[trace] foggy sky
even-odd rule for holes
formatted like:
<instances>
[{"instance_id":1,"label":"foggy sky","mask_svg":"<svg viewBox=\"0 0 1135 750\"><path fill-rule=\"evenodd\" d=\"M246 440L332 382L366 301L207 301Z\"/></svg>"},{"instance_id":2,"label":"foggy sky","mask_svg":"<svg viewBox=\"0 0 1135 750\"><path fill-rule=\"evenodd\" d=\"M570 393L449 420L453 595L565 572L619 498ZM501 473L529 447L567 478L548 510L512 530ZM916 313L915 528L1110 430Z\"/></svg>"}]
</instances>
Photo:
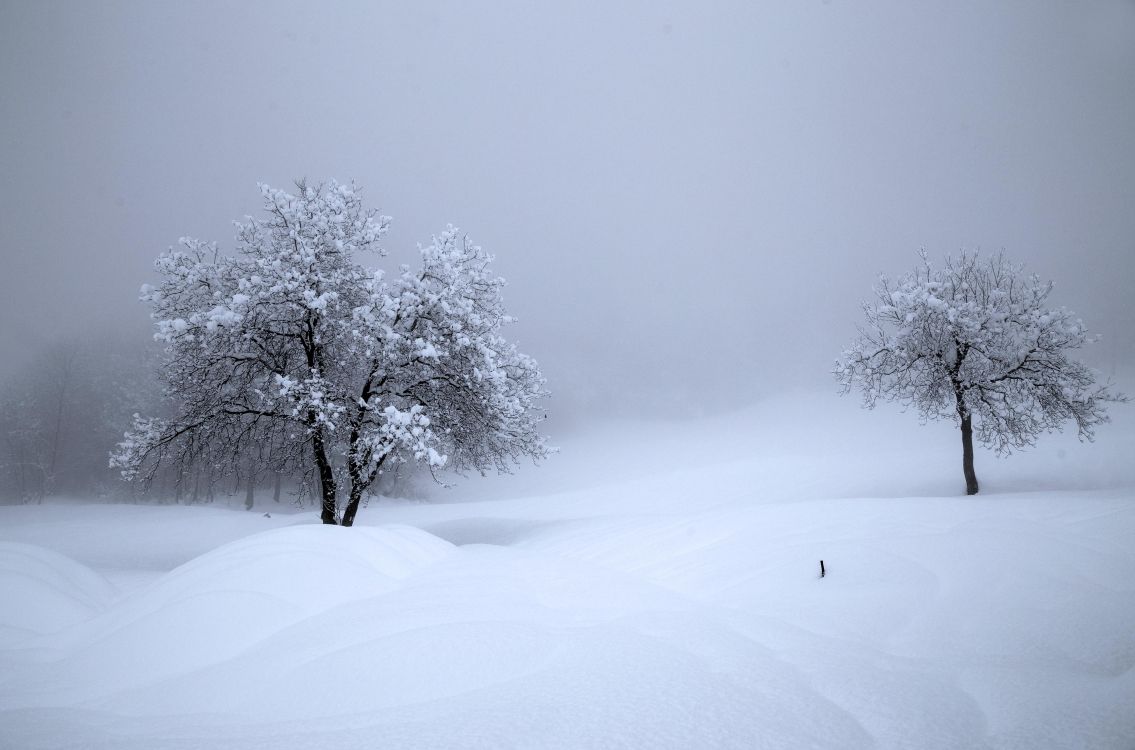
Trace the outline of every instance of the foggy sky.
<instances>
[{"instance_id":1,"label":"foggy sky","mask_svg":"<svg viewBox=\"0 0 1135 750\"><path fill-rule=\"evenodd\" d=\"M1057 297L1105 337L1088 358L1103 370L1135 359L1135 2L664 2L162 3L10 2L0 2L0 370L17 366L34 347L55 336L114 330L146 338L147 310L136 298L157 254L186 234L233 247L231 220L259 211L258 180L286 188L294 178L355 180L369 203L394 219L385 244L399 260L451 221L496 255L521 348L539 359L555 395L549 408L598 407L634 383L631 397L662 413L714 411L779 388L830 384L830 364L850 337L878 271L899 275L914 267L920 246L937 259L962 247L1000 251L1057 283Z\"/></svg>"}]
</instances>

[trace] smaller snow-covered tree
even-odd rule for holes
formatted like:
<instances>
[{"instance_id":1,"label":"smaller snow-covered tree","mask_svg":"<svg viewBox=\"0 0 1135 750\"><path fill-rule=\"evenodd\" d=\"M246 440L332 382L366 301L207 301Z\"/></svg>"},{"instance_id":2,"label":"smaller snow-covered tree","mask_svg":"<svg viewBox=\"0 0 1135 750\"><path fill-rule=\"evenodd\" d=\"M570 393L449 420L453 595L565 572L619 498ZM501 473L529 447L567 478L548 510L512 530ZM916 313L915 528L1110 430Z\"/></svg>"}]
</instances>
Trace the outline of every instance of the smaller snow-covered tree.
<instances>
[{"instance_id":1,"label":"smaller snow-covered tree","mask_svg":"<svg viewBox=\"0 0 1135 750\"><path fill-rule=\"evenodd\" d=\"M165 279L157 286L143 288L142 299L151 304L159 338L167 344L163 374L175 416L171 419L139 418L111 458L128 479L147 481L162 462L205 464L218 474L240 472L253 446L270 446L276 466L304 471L320 489L323 522L352 525L362 497L389 463L412 460L434 467L505 470L523 455L538 458L548 451L536 428L536 402L545 394L538 366L499 334L509 321L500 298L504 282L489 272L490 256L451 227L421 251L421 268L402 267L394 278L358 264L357 255L377 253L389 220L365 209L355 188L333 182L313 187L300 181L296 194L261 186L267 218L237 224L238 255L223 256L214 245L188 239L159 258L156 266Z\"/></svg>"},{"instance_id":2,"label":"smaller snow-covered tree","mask_svg":"<svg viewBox=\"0 0 1135 750\"><path fill-rule=\"evenodd\" d=\"M1099 384L1093 371L1068 355L1092 341L1081 321L1065 309L1045 306L1053 286L999 256L983 260L974 252L948 258L943 269L934 269L923 252L921 267L896 281L883 276L875 290L875 300L862 305L868 323L834 366L834 374L846 394L856 385L862 389L864 407L873 408L880 398L915 407L923 419L952 418L960 427L967 494L977 494L979 487L973 465L973 438L1002 454L1033 444L1040 433L1057 429L1066 421L1074 421L1081 440L1092 440L1094 425L1108 421L1105 403L1128 400L1105 384Z\"/></svg>"}]
</instances>

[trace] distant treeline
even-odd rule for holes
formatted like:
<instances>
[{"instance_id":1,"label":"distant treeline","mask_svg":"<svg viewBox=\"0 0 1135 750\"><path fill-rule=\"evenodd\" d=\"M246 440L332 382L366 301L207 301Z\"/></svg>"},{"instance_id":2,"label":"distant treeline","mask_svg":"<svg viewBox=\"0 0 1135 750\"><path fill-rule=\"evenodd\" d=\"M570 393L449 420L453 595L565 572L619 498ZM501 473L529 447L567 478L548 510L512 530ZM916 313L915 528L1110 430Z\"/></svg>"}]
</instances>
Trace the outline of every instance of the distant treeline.
<instances>
[{"instance_id":1,"label":"distant treeline","mask_svg":"<svg viewBox=\"0 0 1135 750\"><path fill-rule=\"evenodd\" d=\"M272 463L272 445L260 445L241 458L242 471L223 480L206 465L176 466L158 474L149 486L142 488L122 481L118 470L109 468L109 454L130 427L134 413L161 415L168 410L156 372L162 351L151 342L126 342L110 335L52 341L31 357L29 364L0 382L0 503L35 503L52 496L125 501L208 503L236 496L250 505L253 495L292 504L312 502L311 477ZM393 492L400 479L394 470L379 483L382 491Z\"/></svg>"}]
</instances>

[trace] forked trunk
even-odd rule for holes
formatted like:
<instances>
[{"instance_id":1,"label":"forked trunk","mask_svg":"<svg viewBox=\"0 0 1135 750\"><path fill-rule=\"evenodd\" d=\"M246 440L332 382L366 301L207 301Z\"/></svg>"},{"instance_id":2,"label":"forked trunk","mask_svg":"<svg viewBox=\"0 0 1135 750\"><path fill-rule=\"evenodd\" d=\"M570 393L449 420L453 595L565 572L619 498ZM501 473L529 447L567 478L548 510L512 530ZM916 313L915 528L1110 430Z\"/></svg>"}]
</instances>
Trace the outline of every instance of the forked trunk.
<instances>
[{"instance_id":1,"label":"forked trunk","mask_svg":"<svg viewBox=\"0 0 1135 750\"><path fill-rule=\"evenodd\" d=\"M974 495L978 493L979 487L974 468L974 457L972 435L972 418L968 413L961 416L961 428L963 451L963 470L966 481L967 495Z\"/></svg>"},{"instance_id":2,"label":"forked trunk","mask_svg":"<svg viewBox=\"0 0 1135 750\"><path fill-rule=\"evenodd\" d=\"M358 511L363 494L373 483L385 461L387 456L383 455L369 472L364 474L363 469L352 463L352 469L349 474L351 478L351 484L349 492L349 500L343 515L342 525L351 526Z\"/></svg>"}]
</instances>

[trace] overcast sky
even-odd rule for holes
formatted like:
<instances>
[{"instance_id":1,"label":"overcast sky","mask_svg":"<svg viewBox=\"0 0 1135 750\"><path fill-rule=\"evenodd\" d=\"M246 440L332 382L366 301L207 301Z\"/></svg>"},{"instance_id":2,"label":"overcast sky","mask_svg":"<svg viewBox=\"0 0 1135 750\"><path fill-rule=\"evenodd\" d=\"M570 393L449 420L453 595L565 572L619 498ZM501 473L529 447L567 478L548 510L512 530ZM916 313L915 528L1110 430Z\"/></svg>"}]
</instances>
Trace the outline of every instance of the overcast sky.
<instances>
[{"instance_id":1,"label":"overcast sky","mask_svg":"<svg viewBox=\"0 0 1135 750\"><path fill-rule=\"evenodd\" d=\"M232 244L231 220L259 210L257 181L284 187L294 178L355 180L371 204L395 219L386 246L400 257L451 221L496 255L522 348L538 358L563 405L602 404L633 383L633 399L675 413L713 411L787 385L830 386L828 370L853 330L877 272L900 274L914 266L920 246L936 258L963 247L1004 252L1057 283L1057 297L1106 338L1091 356L1105 370L1135 357L1135 2L696 2L114 3L2 1L0 5L0 367L16 367L27 351L55 336L114 329L147 337L147 312L136 296L157 254L185 234Z\"/></svg>"}]
</instances>

